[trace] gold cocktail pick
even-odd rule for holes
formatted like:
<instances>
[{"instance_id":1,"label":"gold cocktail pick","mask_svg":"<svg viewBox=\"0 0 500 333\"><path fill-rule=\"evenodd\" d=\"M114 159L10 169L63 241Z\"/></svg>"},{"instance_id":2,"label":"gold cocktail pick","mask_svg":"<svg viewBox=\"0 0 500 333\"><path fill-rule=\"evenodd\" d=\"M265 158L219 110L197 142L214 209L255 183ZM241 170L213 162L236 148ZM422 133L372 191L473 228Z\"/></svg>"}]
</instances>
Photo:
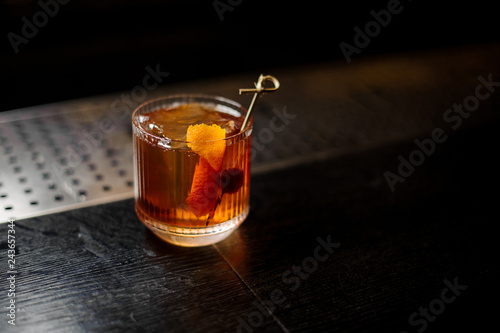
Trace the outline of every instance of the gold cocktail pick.
<instances>
[{"instance_id":1,"label":"gold cocktail pick","mask_svg":"<svg viewBox=\"0 0 500 333\"><path fill-rule=\"evenodd\" d=\"M254 82L255 88L239 89L239 94L246 93L254 93L253 97L240 131L244 130L246 126L255 103L259 95L263 93L273 92L277 90L280 86L279 82L274 76L261 74L256 84ZM265 87L264 84L265 81L269 81L273 83L273 87Z\"/></svg>"}]
</instances>

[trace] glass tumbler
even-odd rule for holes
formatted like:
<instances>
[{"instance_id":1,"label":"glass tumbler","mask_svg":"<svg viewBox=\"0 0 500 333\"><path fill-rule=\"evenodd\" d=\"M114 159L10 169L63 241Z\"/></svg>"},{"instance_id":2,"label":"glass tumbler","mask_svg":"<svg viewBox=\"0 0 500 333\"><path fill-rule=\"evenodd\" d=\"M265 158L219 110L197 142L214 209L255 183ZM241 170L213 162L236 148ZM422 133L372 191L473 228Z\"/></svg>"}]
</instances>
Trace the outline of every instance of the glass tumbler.
<instances>
[{"instance_id":1,"label":"glass tumbler","mask_svg":"<svg viewBox=\"0 0 500 333\"><path fill-rule=\"evenodd\" d=\"M246 113L246 109L234 101L218 96L198 94L170 95L141 104L132 114L134 156L134 178L135 210L141 222L162 239L170 243L188 247L209 245L225 239L245 220L249 212L250 173L252 122L251 117L244 131L239 129ZM212 133L218 133L218 137L214 139Z\"/></svg>"}]
</instances>

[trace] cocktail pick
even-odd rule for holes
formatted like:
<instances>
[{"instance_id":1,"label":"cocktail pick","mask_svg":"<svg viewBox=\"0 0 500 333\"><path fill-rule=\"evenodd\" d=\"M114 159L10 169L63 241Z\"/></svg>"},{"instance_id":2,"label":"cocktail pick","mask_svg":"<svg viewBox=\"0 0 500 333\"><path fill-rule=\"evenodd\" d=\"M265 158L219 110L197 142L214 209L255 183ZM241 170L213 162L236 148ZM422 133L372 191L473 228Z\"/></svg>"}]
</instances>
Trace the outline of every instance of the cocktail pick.
<instances>
[{"instance_id":1,"label":"cocktail pick","mask_svg":"<svg viewBox=\"0 0 500 333\"><path fill-rule=\"evenodd\" d=\"M251 113L255 103L259 95L263 93L273 92L277 90L280 86L279 82L274 76L261 74L258 79L257 83L254 82L255 88L239 89L239 94L246 93L244 94L250 93L254 93L253 97L240 131L243 131L247 125ZM265 81L269 81L273 83L273 87L265 87L264 84Z\"/></svg>"}]
</instances>

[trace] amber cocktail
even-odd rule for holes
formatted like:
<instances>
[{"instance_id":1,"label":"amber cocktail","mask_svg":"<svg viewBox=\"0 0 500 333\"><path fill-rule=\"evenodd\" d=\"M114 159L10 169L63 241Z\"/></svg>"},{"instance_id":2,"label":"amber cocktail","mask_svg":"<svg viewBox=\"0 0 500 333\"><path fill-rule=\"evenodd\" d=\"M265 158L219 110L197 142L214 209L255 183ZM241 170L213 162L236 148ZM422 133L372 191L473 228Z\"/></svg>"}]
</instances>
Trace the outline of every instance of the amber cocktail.
<instances>
[{"instance_id":1,"label":"amber cocktail","mask_svg":"<svg viewBox=\"0 0 500 333\"><path fill-rule=\"evenodd\" d=\"M201 246L215 243L224 239L246 219L249 210L250 170L250 151L252 127L251 120L242 132L241 127L246 111L242 106L235 102L218 96L188 94L170 96L145 103L135 110L132 117L134 149L135 197L136 212L141 221L161 238L171 243L184 246Z\"/></svg>"}]
</instances>

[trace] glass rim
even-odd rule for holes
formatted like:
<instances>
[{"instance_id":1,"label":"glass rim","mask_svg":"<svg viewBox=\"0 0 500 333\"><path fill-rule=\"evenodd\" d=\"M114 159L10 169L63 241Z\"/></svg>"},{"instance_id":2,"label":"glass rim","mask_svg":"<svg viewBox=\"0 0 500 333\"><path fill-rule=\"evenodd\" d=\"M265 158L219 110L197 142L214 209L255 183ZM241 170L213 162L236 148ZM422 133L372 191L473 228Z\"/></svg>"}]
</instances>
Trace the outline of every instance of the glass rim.
<instances>
[{"instance_id":1,"label":"glass rim","mask_svg":"<svg viewBox=\"0 0 500 333\"><path fill-rule=\"evenodd\" d=\"M208 143L228 140L236 138L252 131L253 127L253 118L251 115L246 128L247 129L221 139L205 141L191 141L174 139L166 137L161 137L149 132L140 125L136 120L136 116L139 111L145 107L161 101L178 98L205 98L220 104L220 102L231 105L241 112L242 116L246 116L248 110L236 101L221 96L209 94L197 93L181 93L179 94L173 94L148 100L136 107L132 113L132 125L140 131L141 133L158 140L168 140L169 142L180 143ZM183 104L189 104L188 102Z\"/></svg>"}]
</instances>

